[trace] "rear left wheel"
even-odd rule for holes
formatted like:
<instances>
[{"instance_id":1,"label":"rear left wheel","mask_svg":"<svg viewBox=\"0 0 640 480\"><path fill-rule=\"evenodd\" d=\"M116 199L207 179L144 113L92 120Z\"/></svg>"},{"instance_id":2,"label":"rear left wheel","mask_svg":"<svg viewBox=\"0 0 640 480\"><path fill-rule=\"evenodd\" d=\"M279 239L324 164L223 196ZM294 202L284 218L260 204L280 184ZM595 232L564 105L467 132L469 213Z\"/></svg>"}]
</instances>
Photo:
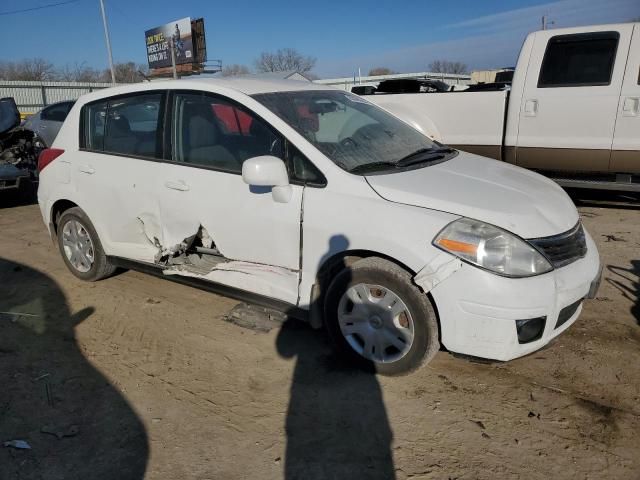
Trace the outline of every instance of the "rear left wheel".
<instances>
[{"instance_id":1,"label":"rear left wheel","mask_svg":"<svg viewBox=\"0 0 640 480\"><path fill-rule=\"evenodd\" d=\"M82 209L74 207L63 212L59 220L57 229L58 245L64 261L71 272L80 279L88 281L96 281L109 276L114 273L116 267L110 263L102 248L99 238L91 222Z\"/></svg>"}]
</instances>

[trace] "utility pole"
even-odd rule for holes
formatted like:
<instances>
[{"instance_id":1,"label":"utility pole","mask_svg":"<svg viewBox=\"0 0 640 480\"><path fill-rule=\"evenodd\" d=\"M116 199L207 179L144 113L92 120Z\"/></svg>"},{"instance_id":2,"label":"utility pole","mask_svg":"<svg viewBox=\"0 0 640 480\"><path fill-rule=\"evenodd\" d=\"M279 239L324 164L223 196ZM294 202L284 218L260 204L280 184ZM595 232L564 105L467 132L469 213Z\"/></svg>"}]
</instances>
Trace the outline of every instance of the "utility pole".
<instances>
[{"instance_id":1,"label":"utility pole","mask_svg":"<svg viewBox=\"0 0 640 480\"><path fill-rule=\"evenodd\" d=\"M556 23L553 21L548 21L548 17L547 15L543 15L542 18L542 30L547 30L547 28L549 25L553 25Z\"/></svg>"},{"instance_id":2,"label":"utility pole","mask_svg":"<svg viewBox=\"0 0 640 480\"><path fill-rule=\"evenodd\" d=\"M104 5L104 1L100 0L100 4L103 23L105 37L108 55L109 64L111 75L112 83L115 84L116 80L113 62L111 47L110 37L107 22L105 10Z\"/></svg>"}]
</instances>

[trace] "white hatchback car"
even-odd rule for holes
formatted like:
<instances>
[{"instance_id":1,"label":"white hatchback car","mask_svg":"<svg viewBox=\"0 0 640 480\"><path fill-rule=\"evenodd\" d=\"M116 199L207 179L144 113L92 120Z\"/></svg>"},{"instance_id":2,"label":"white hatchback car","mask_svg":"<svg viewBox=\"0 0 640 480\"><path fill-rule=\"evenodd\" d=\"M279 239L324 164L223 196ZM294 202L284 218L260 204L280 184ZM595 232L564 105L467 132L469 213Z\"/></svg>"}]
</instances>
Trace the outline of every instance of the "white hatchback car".
<instances>
[{"instance_id":1,"label":"white hatchback car","mask_svg":"<svg viewBox=\"0 0 640 480\"><path fill-rule=\"evenodd\" d=\"M245 294L309 319L316 328L324 323L337 350L386 374L405 373L432 359L442 343L449 351L505 361L539 349L577 320L584 297L594 296L601 275L597 247L580 222L578 212L564 191L548 179L518 167L447 148L432 141L402 121L356 95L305 82L237 79L233 80L186 80L130 85L91 93L80 98L71 110L54 144L40 156L39 204L45 222L72 274L91 282L112 274L118 265L157 272L234 295Z\"/></svg>"}]
</instances>

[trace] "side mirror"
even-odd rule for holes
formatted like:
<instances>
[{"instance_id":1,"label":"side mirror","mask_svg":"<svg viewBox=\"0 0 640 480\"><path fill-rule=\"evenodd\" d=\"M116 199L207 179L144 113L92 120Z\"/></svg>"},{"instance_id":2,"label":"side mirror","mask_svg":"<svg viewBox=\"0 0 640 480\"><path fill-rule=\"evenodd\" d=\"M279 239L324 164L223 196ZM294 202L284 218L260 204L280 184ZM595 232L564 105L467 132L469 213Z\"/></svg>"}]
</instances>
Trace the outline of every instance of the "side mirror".
<instances>
[{"instance_id":1,"label":"side mirror","mask_svg":"<svg viewBox=\"0 0 640 480\"><path fill-rule=\"evenodd\" d=\"M292 194L292 188L289 183L288 173L284 162L280 159L274 156L265 155L251 158L244 161L242 167L242 178L245 183L252 186L257 186L272 187L272 196L275 201L281 203L286 203L290 201Z\"/></svg>"}]
</instances>

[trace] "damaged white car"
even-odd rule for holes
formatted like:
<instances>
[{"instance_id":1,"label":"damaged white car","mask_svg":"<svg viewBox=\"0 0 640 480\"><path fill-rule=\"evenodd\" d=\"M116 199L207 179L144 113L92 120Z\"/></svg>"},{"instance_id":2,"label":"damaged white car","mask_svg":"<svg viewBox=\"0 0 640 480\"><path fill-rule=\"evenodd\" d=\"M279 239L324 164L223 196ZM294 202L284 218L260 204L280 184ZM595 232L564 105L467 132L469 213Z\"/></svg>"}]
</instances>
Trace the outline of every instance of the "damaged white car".
<instances>
[{"instance_id":1,"label":"damaged white car","mask_svg":"<svg viewBox=\"0 0 640 480\"><path fill-rule=\"evenodd\" d=\"M565 192L550 180L529 171L439 145L384 110L355 95L304 82L238 79L230 80L187 80L129 85L87 94L74 105L52 147L41 153L39 202L43 218L72 274L91 282L112 274L118 265L152 271L234 296L242 295L286 309L291 315L307 317L316 328L324 323L338 351L385 374L405 373L432 359L442 343L451 352L506 361L541 348L577 320L584 297L593 296L600 279L600 261L594 242L581 225L577 211Z\"/></svg>"}]
</instances>

